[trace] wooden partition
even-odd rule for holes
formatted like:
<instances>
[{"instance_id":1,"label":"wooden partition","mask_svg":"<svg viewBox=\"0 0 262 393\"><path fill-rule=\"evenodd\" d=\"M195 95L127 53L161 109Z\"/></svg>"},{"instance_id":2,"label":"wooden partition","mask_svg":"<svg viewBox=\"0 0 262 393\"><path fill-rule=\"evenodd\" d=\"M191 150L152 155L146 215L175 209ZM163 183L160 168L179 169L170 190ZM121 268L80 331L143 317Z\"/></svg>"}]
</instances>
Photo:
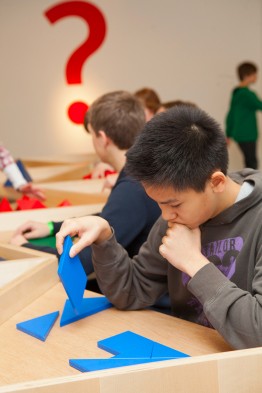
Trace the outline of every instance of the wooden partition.
<instances>
[{"instance_id":1,"label":"wooden partition","mask_svg":"<svg viewBox=\"0 0 262 393\"><path fill-rule=\"evenodd\" d=\"M58 282L58 277L56 273L57 267L57 258L52 255L24 248L4 244L0 244L0 256L2 260L0 262L0 324L7 320L11 316L22 309Z\"/></svg>"},{"instance_id":2,"label":"wooden partition","mask_svg":"<svg viewBox=\"0 0 262 393\"><path fill-rule=\"evenodd\" d=\"M105 203L96 203L92 204L75 206L60 207L44 209L29 210L10 212L0 213L0 242L6 242L6 239L9 238L9 233L14 231L19 226L25 222L31 220L42 222L55 221L62 221L68 218L82 216L97 213L101 211Z\"/></svg>"}]
</instances>

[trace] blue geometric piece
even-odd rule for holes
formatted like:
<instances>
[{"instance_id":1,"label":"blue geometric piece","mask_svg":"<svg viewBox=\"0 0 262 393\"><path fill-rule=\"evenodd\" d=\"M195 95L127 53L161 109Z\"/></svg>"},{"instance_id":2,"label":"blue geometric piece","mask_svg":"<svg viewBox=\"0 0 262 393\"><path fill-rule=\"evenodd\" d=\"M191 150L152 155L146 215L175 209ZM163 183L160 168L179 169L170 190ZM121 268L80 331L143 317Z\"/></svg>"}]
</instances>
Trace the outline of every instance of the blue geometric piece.
<instances>
[{"instance_id":1,"label":"blue geometric piece","mask_svg":"<svg viewBox=\"0 0 262 393\"><path fill-rule=\"evenodd\" d=\"M76 313L75 313L71 303L68 299L66 300L63 312L60 321L60 326L64 326L99 312L109 308L113 306L108 300L106 297L96 297L94 298L83 298L83 300L80 308L77 315Z\"/></svg>"},{"instance_id":2,"label":"blue geometric piece","mask_svg":"<svg viewBox=\"0 0 262 393\"><path fill-rule=\"evenodd\" d=\"M32 179L30 175L24 166L21 160L16 160L16 163L20 171L27 182L32 182ZM12 184L10 180L6 180L6 182L4 184L5 187L12 187Z\"/></svg>"},{"instance_id":3,"label":"blue geometric piece","mask_svg":"<svg viewBox=\"0 0 262 393\"><path fill-rule=\"evenodd\" d=\"M116 355L123 358L129 357L130 358L142 358L146 357L151 358L175 358L188 357L188 355L161 344L137 334L130 331L127 331L120 334L105 339L98 342L98 347L105 350L110 353Z\"/></svg>"},{"instance_id":4,"label":"blue geometric piece","mask_svg":"<svg viewBox=\"0 0 262 393\"><path fill-rule=\"evenodd\" d=\"M60 258L58 269L58 274L70 301L75 312L76 313L80 313L84 293L86 286L87 281L87 277L78 255L72 258L68 255L73 243L70 236L66 236L63 247L63 252Z\"/></svg>"},{"instance_id":5,"label":"blue geometric piece","mask_svg":"<svg viewBox=\"0 0 262 393\"><path fill-rule=\"evenodd\" d=\"M113 358L105 359L104 358L98 359L69 359L69 365L73 367L82 372L88 372L101 370L127 366L141 364L156 362L158 361L171 360L170 358L157 358L153 359L147 358L117 358Z\"/></svg>"},{"instance_id":6,"label":"blue geometric piece","mask_svg":"<svg viewBox=\"0 0 262 393\"><path fill-rule=\"evenodd\" d=\"M59 314L59 311L55 311L57 312L50 313L36 318L19 323L16 326L17 329L38 339L42 341L45 341Z\"/></svg>"},{"instance_id":7,"label":"blue geometric piece","mask_svg":"<svg viewBox=\"0 0 262 393\"><path fill-rule=\"evenodd\" d=\"M98 347L116 355L108 359L70 359L69 364L80 371L84 372L89 371L93 371L112 368L138 364L149 363L160 361L189 357L189 355L158 343L130 331L127 331L120 334L105 339L98 342Z\"/></svg>"},{"instance_id":8,"label":"blue geometric piece","mask_svg":"<svg viewBox=\"0 0 262 393\"><path fill-rule=\"evenodd\" d=\"M98 347L114 355L119 355L124 358L129 357L134 357L136 358L141 357L150 358L152 353L154 343L155 342L151 340L130 331L127 331L120 334L101 340L97 342Z\"/></svg>"}]
</instances>

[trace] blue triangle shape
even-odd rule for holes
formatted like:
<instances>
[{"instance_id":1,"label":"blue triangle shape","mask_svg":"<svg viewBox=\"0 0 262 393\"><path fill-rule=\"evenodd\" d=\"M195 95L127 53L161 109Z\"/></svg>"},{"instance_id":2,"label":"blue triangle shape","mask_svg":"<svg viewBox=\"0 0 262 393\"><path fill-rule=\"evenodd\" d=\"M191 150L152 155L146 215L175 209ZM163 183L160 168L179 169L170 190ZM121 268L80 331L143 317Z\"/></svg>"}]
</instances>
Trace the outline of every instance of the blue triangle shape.
<instances>
[{"instance_id":1,"label":"blue triangle shape","mask_svg":"<svg viewBox=\"0 0 262 393\"><path fill-rule=\"evenodd\" d=\"M42 341L45 341L59 314L59 310L55 312L51 313L32 319L19 323L16 326L17 329L38 339Z\"/></svg>"},{"instance_id":2,"label":"blue triangle shape","mask_svg":"<svg viewBox=\"0 0 262 393\"><path fill-rule=\"evenodd\" d=\"M115 355L118 355L124 358L130 357L137 358L139 357L144 358L150 358L153 351L154 341L130 331L124 332L111 337L98 341L98 347L106 351Z\"/></svg>"},{"instance_id":3,"label":"blue triangle shape","mask_svg":"<svg viewBox=\"0 0 262 393\"><path fill-rule=\"evenodd\" d=\"M98 347L114 355L118 358L158 358L156 359L165 358L179 358L188 357L188 355L184 353L171 348L149 339L141 335L139 335L131 331L126 331L117 335L98 341Z\"/></svg>"},{"instance_id":4,"label":"blue triangle shape","mask_svg":"<svg viewBox=\"0 0 262 393\"><path fill-rule=\"evenodd\" d=\"M68 298L66 301L63 312L60 321L60 325L61 327L79 320L91 315L109 308L113 306L106 297L97 297L93 298L83 298L81 306L76 315L74 308Z\"/></svg>"},{"instance_id":5,"label":"blue triangle shape","mask_svg":"<svg viewBox=\"0 0 262 393\"><path fill-rule=\"evenodd\" d=\"M153 350L152 351L151 358L159 358L163 357L168 358L166 357L175 358L180 358L189 357L189 355L174 349L158 343L156 342L154 342Z\"/></svg>"}]
</instances>

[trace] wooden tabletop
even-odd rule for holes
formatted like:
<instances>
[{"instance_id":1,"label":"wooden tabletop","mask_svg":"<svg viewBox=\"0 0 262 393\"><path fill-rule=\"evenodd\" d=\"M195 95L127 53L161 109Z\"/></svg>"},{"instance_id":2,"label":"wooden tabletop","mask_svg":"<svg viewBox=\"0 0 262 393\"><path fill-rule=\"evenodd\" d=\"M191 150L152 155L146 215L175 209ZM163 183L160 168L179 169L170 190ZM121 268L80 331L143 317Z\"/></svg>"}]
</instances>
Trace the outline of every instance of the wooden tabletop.
<instances>
[{"instance_id":1,"label":"wooden tabletop","mask_svg":"<svg viewBox=\"0 0 262 393\"><path fill-rule=\"evenodd\" d=\"M101 211L105 203L96 203L95 204L81 205L77 206L59 207L44 209L27 210L10 212L6 212L0 213L0 242L6 242L6 238L10 238L10 231L14 231L19 226L27 221L32 220L41 222L56 221L62 221L66 219L66 218L83 216L97 213Z\"/></svg>"},{"instance_id":2,"label":"wooden tabletop","mask_svg":"<svg viewBox=\"0 0 262 393\"><path fill-rule=\"evenodd\" d=\"M129 330L153 340L193 356L229 351L229 347L215 330L211 329L150 310L132 311L120 311L112 308L63 327L59 327L59 317L45 342L39 340L16 329L17 323L55 311L60 311L60 316L67 296L60 282L37 299L27 307L9 319L0 326L0 386L29 381L68 376L78 375L79 371L69 366L69 358L107 358L113 356L97 347L97 341ZM85 297L100 296L86 291Z\"/></svg>"}]
</instances>

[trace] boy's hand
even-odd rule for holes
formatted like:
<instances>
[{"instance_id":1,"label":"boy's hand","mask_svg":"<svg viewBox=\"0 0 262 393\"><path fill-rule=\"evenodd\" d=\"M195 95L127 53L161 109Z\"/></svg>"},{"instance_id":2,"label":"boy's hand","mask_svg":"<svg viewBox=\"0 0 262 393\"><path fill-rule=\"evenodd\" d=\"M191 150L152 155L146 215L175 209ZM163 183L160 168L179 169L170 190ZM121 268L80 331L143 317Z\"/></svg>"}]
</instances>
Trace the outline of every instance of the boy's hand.
<instances>
[{"instance_id":1,"label":"boy's hand","mask_svg":"<svg viewBox=\"0 0 262 393\"><path fill-rule=\"evenodd\" d=\"M170 263L178 269L186 273L191 277L192 277L205 265L210 262L202 255L201 250L201 243L200 232L199 228L190 229L184 225L178 224L170 224L165 236L164 236L162 240L162 244L159 248L160 254Z\"/></svg>"},{"instance_id":2,"label":"boy's hand","mask_svg":"<svg viewBox=\"0 0 262 393\"><path fill-rule=\"evenodd\" d=\"M20 246L28 242L26 238L21 234L16 234L15 236L15 233L9 241L9 243L15 245Z\"/></svg>"},{"instance_id":3,"label":"boy's hand","mask_svg":"<svg viewBox=\"0 0 262 393\"><path fill-rule=\"evenodd\" d=\"M72 237L75 236L79 237L79 240L71 247L69 255L73 257L77 254L84 248L92 244L93 243L98 244L108 239L112 236L112 232L109 223L101 217L87 216L83 217L65 220L56 236L56 244L59 255L63 253L63 243L66 236L68 235Z\"/></svg>"},{"instance_id":4,"label":"boy's hand","mask_svg":"<svg viewBox=\"0 0 262 393\"><path fill-rule=\"evenodd\" d=\"M47 223L44 223L32 221L28 221L18 227L13 236L22 235L27 239L42 238L48 236L50 233L50 231Z\"/></svg>"},{"instance_id":5,"label":"boy's hand","mask_svg":"<svg viewBox=\"0 0 262 393\"><path fill-rule=\"evenodd\" d=\"M44 192L36 186L31 183L27 183L19 188L19 191L26 195L30 197L35 197L42 201L44 201L46 198Z\"/></svg>"}]
</instances>

